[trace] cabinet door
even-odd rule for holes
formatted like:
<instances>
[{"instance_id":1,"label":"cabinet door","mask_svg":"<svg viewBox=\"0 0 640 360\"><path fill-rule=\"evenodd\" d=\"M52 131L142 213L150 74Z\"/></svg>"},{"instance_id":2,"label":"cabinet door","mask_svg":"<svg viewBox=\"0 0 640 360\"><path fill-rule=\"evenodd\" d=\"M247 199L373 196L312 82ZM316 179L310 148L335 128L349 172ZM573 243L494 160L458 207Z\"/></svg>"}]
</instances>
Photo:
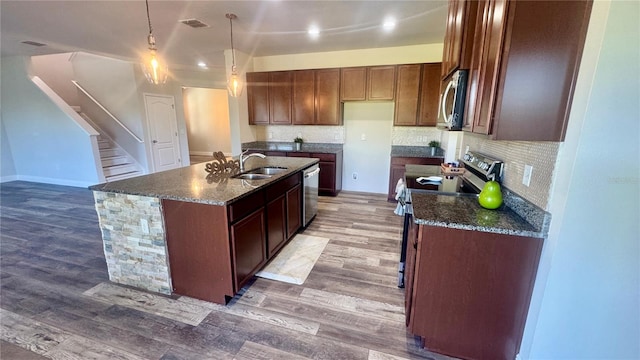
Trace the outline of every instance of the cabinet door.
<instances>
[{"instance_id":1,"label":"cabinet door","mask_svg":"<svg viewBox=\"0 0 640 360\"><path fill-rule=\"evenodd\" d=\"M362 101L366 100L367 80L367 67L355 67L353 68L343 68L340 70L341 76L340 87L341 85L340 97L341 101Z\"/></svg>"},{"instance_id":2,"label":"cabinet door","mask_svg":"<svg viewBox=\"0 0 640 360\"><path fill-rule=\"evenodd\" d=\"M395 95L396 73L396 66L377 66L368 68L367 93L367 100L393 100Z\"/></svg>"},{"instance_id":3,"label":"cabinet door","mask_svg":"<svg viewBox=\"0 0 640 360\"><path fill-rule=\"evenodd\" d=\"M340 69L324 69L315 71L316 78L315 83L315 99L316 103L315 120L315 124L320 125L342 125L342 120L340 94Z\"/></svg>"},{"instance_id":4,"label":"cabinet door","mask_svg":"<svg viewBox=\"0 0 640 360\"><path fill-rule=\"evenodd\" d=\"M427 349L456 357L474 359L514 359L519 348L542 245L542 239L431 226L422 226L417 252L412 300L410 315L411 331L423 338Z\"/></svg>"},{"instance_id":5,"label":"cabinet door","mask_svg":"<svg viewBox=\"0 0 640 360\"><path fill-rule=\"evenodd\" d=\"M449 4L446 24L444 46L442 67L441 76L444 79L456 69L459 67L460 50L462 41L462 31L464 11L464 0L449 0Z\"/></svg>"},{"instance_id":6,"label":"cabinet door","mask_svg":"<svg viewBox=\"0 0 640 360\"><path fill-rule=\"evenodd\" d=\"M264 208L262 207L231 226L230 229L233 253L233 257L236 291L240 289L255 273L266 261L266 249L265 220Z\"/></svg>"},{"instance_id":7,"label":"cabinet door","mask_svg":"<svg viewBox=\"0 0 640 360\"><path fill-rule=\"evenodd\" d=\"M270 124L292 124L292 94L291 90L292 82L292 72L288 71L282 71L278 72L269 72L269 108Z\"/></svg>"},{"instance_id":8,"label":"cabinet door","mask_svg":"<svg viewBox=\"0 0 640 360\"><path fill-rule=\"evenodd\" d=\"M257 73L246 73L248 103L249 121L250 125L269 125L269 73L263 72Z\"/></svg>"},{"instance_id":9,"label":"cabinet door","mask_svg":"<svg viewBox=\"0 0 640 360\"><path fill-rule=\"evenodd\" d=\"M436 126L438 117L440 88L441 80L440 82L441 63L422 64L422 76L420 96L420 108L417 125L422 126Z\"/></svg>"},{"instance_id":10,"label":"cabinet door","mask_svg":"<svg viewBox=\"0 0 640 360\"><path fill-rule=\"evenodd\" d=\"M395 106L394 125L399 126L405 125L410 126L415 126L417 121L418 113L418 107L420 91L420 84L421 64L413 64L411 65L398 65L398 72ZM438 67L438 79L440 70Z\"/></svg>"},{"instance_id":11,"label":"cabinet door","mask_svg":"<svg viewBox=\"0 0 640 360\"><path fill-rule=\"evenodd\" d=\"M319 192L324 194L328 193L333 194L336 190L336 163L334 162L320 161L319 164L320 171L319 176Z\"/></svg>"},{"instance_id":12,"label":"cabinet door","mask_svg":"<svg viewBox=\"0 0 640 360\"><path fill-rule=\"evenodd\" d=\"M302 220L301 219L302 214L301 205L301 185L299 184L287 191L286 196L287 218L287 239L291 238L296 232L300 229Z\"/></svg>"},{"instance_id":13,"label":"cabinet door","mask_svg":"<svg viewBox=\"0 0 640 360\"><path fill-rule=\"evenodd\" d=\"M268 258L271 258L282 246L287 238L286 215L286 197L285 194L275 199L267 204L267 230Z\"/></svg>"},{"instance_id":14,"label":"cabinet door","mask_svg":"<svg viewBox=\"0 0 640 360\"><path fill-rule=\"evenodd\" d=\"M293 125L310 125L314 124L315 112L315 70L300 70L293 72L293 83L292 87L293 101Z\"/></svg>"}]
</instances>

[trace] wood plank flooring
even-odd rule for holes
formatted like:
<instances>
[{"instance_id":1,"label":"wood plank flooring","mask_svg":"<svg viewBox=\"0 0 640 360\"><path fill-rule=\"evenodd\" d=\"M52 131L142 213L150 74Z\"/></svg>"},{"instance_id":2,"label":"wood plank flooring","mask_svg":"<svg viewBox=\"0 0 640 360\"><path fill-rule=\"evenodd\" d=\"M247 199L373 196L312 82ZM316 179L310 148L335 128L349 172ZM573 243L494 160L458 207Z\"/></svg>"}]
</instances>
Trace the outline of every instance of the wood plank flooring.
<instances>
[{"instance_id":1,"label":"wood plank flooring","mask_svg":"<svg viewBox=\"0 0 640 360\"><path fill-rule=\"evenodd\" d=\"M5 359L315 359L383 360L426 359L442 360L450 358L420 349L415 338L406 332L404 323L403 292L396 286L402 219L392 213L395 205L386 202L386 196L343 192L337 197L320 197L318 216L304 233L331 239L303 285L294 285L256 277L226 307L184 297L153 294L109 283L92 193L87 189L25 182L11 182L0 184L0 358Z\"/></svg>"}]
</instances>

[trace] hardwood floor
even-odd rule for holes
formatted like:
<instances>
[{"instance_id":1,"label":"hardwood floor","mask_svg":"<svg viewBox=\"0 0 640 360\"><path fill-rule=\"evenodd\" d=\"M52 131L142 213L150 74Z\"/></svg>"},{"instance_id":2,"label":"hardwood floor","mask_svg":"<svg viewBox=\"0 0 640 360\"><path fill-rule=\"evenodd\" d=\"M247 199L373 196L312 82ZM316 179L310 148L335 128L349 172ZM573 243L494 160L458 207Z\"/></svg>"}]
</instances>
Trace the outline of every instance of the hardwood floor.
<instances>
[{"instance_id":1,"label":"hardwood floor","mask_svg":"<svg viewBox=\"0 0 640 360\"><path fill-rule=\"evenodd\" d=\"M303 285L294 285L256 277L226 307L179 296L169 297L145 292L109 283L92 193L87 189L23 182L9 182L0 185L0 327L1 331L0 358L5 359L312 359L358 359L381 360L416 359L451 359L419 348L416 339L406 332L404 324L403 291L396 286L402 218L393 214L394 204L386 203L386 196L343 192L336 198L320 197L318 216L304 233L331 239Z\"/></svg>"}]
</instances>

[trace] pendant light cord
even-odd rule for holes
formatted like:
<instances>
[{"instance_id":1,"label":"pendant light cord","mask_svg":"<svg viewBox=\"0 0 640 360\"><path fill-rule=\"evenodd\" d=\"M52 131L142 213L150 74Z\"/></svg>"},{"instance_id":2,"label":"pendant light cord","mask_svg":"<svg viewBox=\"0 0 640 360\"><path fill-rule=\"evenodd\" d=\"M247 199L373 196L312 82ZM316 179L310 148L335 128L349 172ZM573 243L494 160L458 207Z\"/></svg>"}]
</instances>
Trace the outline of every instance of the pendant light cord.
<instances>
[{"instance_id":1,"label":"pendant light cord","mask_svg":"<svg viewBox=\"0 0 640 360\"><path fill-rule=\"evenodd\" d=\"M235 69L235 52L233 42L233 21L232 21L235 16L234 14L227 14L228 19L229 17L230 25L230 31L231 29L230 36L232 52L232 65Z\"/></svg>"},{"instance_id":2,"label":"pendant light cord","mask_svg":"<svg viewBox=\"0 0 640 360\"><path fill-rule=\"evenodd\" d=\"M145 0L146 4L146 9L148 21L149 31L150 35L152 32L152 27L150 19L149 6L148 0Z\"/></svg>"}]
</instances>

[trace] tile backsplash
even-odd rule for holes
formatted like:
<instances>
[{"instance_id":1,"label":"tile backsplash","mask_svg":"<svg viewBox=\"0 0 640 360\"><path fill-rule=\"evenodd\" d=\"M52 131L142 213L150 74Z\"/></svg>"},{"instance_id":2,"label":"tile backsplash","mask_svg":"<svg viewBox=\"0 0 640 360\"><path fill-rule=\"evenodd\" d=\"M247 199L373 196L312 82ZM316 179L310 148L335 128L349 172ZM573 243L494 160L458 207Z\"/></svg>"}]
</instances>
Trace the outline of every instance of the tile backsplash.
<instances>
[{"instance_id":1,"label":"tile backsplash","mask_svg":"<svg viewBox=\"0 0 640 360\"><path fill-rule=\"evenodd\" d=\"M256 141L292 142L295 137L300 135L305 142L316 143L331 143L344 144L345 134L344 126L291 126L275 125L273 126L256 126ZM442 142L442 131L431 127L402 127L392 127L392 145L415 146L427 146L430 141L434 140Z\"/></svg>"},{"instance_id":2,"label":"tile backsplash","mask_svg":"<svg viewBox=\"0 0 640 360\"><path fill-rule=\"evenodd\" d=\"M503 185L512 191L546 211L551 189L553 175L560 144L556 142L505 141L495 141L489 140L484 137L469 133L464 133L462 144L463 152L467 145L470 150L494 157L505 162ZM533 169L529 188L522 183L525 165L531 165Z\"/></svg>"}]
</instances>

